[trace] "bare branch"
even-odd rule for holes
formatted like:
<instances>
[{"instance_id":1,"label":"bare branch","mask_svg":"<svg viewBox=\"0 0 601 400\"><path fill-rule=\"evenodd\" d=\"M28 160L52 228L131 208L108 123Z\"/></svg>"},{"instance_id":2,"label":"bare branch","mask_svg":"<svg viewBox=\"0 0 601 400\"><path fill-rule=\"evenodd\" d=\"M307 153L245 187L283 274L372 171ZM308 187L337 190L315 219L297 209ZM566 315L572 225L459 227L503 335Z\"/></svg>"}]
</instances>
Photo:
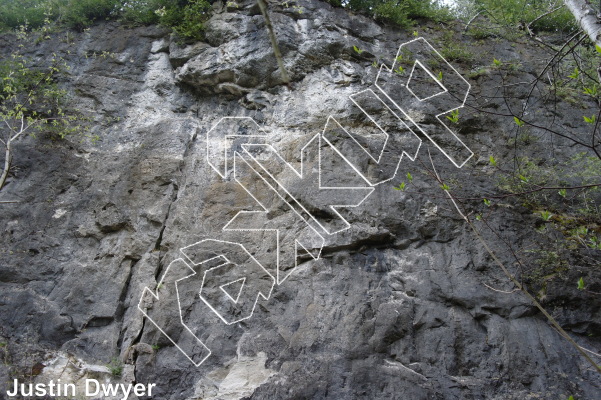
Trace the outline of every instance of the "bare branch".
<instances>
[{"instance_id":1,"label":"bare branch","mask_svg":"<svg viewBox=\"0 0 601 400\"><path fill-rule=\"evenodd\" d=\"M283 60L277 41L271 21L268 13L267 6L265 0L257 0L257 2L265 20L266 26L268 30L273 50L279 67L283 82L286 84L290 84L290 79L284 65Z\"/></svg>"}]
</instances>

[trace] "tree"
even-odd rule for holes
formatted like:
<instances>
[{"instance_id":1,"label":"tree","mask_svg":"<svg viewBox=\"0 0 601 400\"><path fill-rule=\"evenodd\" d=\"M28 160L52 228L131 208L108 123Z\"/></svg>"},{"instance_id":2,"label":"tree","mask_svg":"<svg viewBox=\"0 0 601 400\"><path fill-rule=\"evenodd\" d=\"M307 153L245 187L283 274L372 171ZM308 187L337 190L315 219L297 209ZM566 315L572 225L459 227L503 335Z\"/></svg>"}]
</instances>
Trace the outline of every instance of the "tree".
<instances>
[{"instance_id":1,"label":"tree","mask_svg":"<svg viewBox=\"0 0 601 400\"><path fill-rule=\"evenodd\" d=\"M66 91L58 86L57 77L63 69L68 68L60 56L53 54L49 64L42 66L32 66L30 61L23 55L23 49L33 41L32 34L23 26L17 31L16 36L18 45L6 60L0 63L0 141L4 147L5 152L3 167L0 177L0 190L4 186L11 169L14 143L25 135L48 134L55 134L62 138L79 131L83 128L76 121L83 119L76 111L70 110L66 107ZM42 39L46 37L44 32L40 32Z\"/></svg>"},{"instance_id":2,"label":"tree","mask_svg":"<svg viewBox=\"0 0 601 400\"><path fill-rule=\"evenodd\" d=\"M592 42L601 47L601 25L599 22L600 13L595 13L591 7L589 1L581 0L564 0L564 2L569 11L572 13L578 24L588 35Z\"/></svg>"}]
</instances>

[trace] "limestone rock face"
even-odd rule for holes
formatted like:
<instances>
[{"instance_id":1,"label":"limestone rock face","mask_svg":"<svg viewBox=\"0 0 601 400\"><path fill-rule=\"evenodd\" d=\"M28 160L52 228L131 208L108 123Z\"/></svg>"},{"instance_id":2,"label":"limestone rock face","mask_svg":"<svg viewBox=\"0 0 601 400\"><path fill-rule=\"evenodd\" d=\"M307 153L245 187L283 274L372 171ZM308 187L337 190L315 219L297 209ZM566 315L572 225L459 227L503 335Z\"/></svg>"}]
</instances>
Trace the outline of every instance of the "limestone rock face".
<instances>
[{"instance_id":1,"label":"limestone rock face","mask_svg":"<svg viewBox=\"0 0 601 400\"><path fill-rule=\"evenodd\" d=\"M475 154L462 169L457 168L424 136L415 162L404 156L394 179L372 187L352 166L360 165L366 179L380 179L383 167L367 155L383 149L385 138L367 130L371 121L349 96L374 88L380 64L391 65L401 44L413 39L412 32L386 26L315 0L299 0L296 7L270 4L271 18L292 83L284 87L262 16L253 1L238 1L238 9L219 3L207 24L206 41L186 46L158 27L126 28L114 23L100 24L66 42L57 37L37 44L30 54L41 59L57 50L72 68L62 84L73 92L73 102L94 119L93 133L101 138L95 142L75 137L65 141L26 137L15 145L15 170L0 193L0 210L0 357L0 380L10 381L39 363L45 366L37 380L54 376L55 367L70 357L99 368L116 360L124 364L122 382L157 383L155 398L164 400L223 399L526 399L601 398L601 378L505 276L433 178L423 171L433 163L438 173L461 188L466 197L485 197L497 184L487 156L511 157L512 121L470 110L462 114L457 135ZM251 317L228 325L198 295L205 269L194 265L181 249L207 239L235 238L248 244L249 253L261 260L276 260L275 235L264 230L282 226L282 241L304 240L307 250L280 272L275 263L251 274L270 299L259 297ZM601 282L601 273L586 266L601 261L600 250L569 256L570 271L548 284L544 304L581 346L600 353L601 299L576 290L575 280L585 272L592 286ZM491 214L489 223L503 231L500 238L477 226L503 263L519 277L522 271L505 244L524 249L536 242L535 217L517 202L507 200ZM517 59L528 53L523 70L511 78L517 82L533 78L539 50L525 42L513 47L504 42L476 43L451 26L454 35L479 54L500 54L499 60ZM209 163L207 148L219 156L222 142L209 130L225 117L251 117L263 131L237 126L222 134L265 135L253 142L242 138L228 142L230 163L221 177ZM348 163L321 138L330 115L349 132L358 132L358 143L367 150ZM161 329L186 346L187 326L212 353L197 367L138 308L139 303L164 324ZM543 137L526 151L545 157L569 157L576 151L560 139ZM246 221L248 232L223 232L224 226L241 211L263 211L257 202L270 207L264 225ZM176 287L174 277L160 283L173 261L181 258L200 275ZM287 199L301 199L304 210L332 233L317 240ZM339 216L325 205L359 203L360 192L319 191L314 178L321 172L324 186L363 188L366 199L355 207L341 208ZM494 94L498 79L470 78L472 94ZM143 297L145 288L173 299L178 288L182 301L167 303ZM436 48L439 27L434 24L416 27ZM580 111L566 106L553 117L568 122L581 119ZM414 121L430 127L438 123L426 108ZM397 191L392 188L406 180L407 172L413 175L412 190ZM280 182L290 190L280 197L266 182ZM329 141L344 151L350 138L332 136ZM289 168L301 168L312 177L302 181ZM473 66L451 62L466 77ZM223 313L248 312L231 304ZM8 53L11 45L8 39L0 50ZM322 249L316 261L309 253ZM228 280L215 269L215 279Z\"/></svg>"}]
</instances>

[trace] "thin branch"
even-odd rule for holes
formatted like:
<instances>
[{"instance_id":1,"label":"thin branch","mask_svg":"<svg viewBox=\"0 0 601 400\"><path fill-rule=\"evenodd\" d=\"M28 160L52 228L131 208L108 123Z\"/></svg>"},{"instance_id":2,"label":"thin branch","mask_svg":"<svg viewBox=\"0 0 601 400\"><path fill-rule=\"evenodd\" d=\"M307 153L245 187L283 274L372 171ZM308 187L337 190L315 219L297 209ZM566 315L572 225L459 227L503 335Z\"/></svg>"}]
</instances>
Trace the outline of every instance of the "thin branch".
<instances>
[{"instance_id":1,"label":"thin branch","mask_svg":"<svg viewBox=\"0 0 601 400\"><path fill-rule=\"evenodd\" d=\"M590 357L585 350L578 345L571 337L559 324L552 315L549 314L544 307L540 304L505 266L499 259L496 254L488 245L488 244L477 229L461 210L459 208L451 193L447 190L445 190L460 214L474 233L480 242L494 261L515 286L524 294L547 319L551 324L588 362L601 374L601 366L597 365ZM436 171L430 156L430 161L432 165L434 176L439 183L443 183Z\"/></svg>"},{"instance_id":2,"label":"thin branch","mask_svg":"<svg viewBox=\"0 0 601 400\"><path fill-rule=\"evenodd\" d=\"M535 189L530 190L517 193L510 193L501 195L487 196L486 199L500 199L510 197L516 197L541 191L546 190L560 190L564 189L566 190L585 189L590 188L601 187L601 183L594 184L584 185L567 187L559 186L552 186L548 187L544 186L541 186ZM464 200L482 200L482 197L457 197L457 199Z\"/></svg>"},{"instance_id":3,"label":"thin branch","mask_svg":"<svg viewBox=\"0 0 601 400\"><path fill-rule=\"evenodd\" d=\"M279 67L283 82L287 85L290 83L290 79L285 67L283 60L277 41L273 27L270 19L265 0L257 0L257 2L265 20L266 26L268 30L273 50Z\"/></svg>"},{"instance_id":4,"label":"thin branch","mask_svg":"<svg viewBox=\"0 0 601 400\"><path fill-rule=\"evenodd\" d=\"M511 291L505 291L497 289L494 288L490 286L485 283L482 284L489 289L494 291L497 292L505 294L512 294L520 290L517 288Z\"/></svg>"},{"instance_id":5,"label":"thin branch","mask_svg":"<svg viewBox=\"0 0 601 400\"><path fill-rule=\"evenodd\" d=\"M483 246L497 265L501 268L504 273L516 286L536 307L547 319L551 324L560 334L562 336L571 343L579 353L601 374L601 367L594 362L583 348L576 343L571 337L535 298L530 294L514 276L510 273L492 250L473 224L468 220L467 222Z\"/></svg>"},{"instance_id":6,"label":"thin branch","mask_svg":"<svg viewBox=\"0 0 601 400\"><path fill-rule=\"evenodd\" d=\"M488 12L488 11L484 9L482 10L481 10L468 21L464 29L464 31L467 31L470 25L478 16L484 12Z\"/></svg>"},{"instance_id":7,"label":"thin branch","mask_svg":"<svg viewBox=\"0 0 601 400\"><path fill-rule=\"evenodd\" d=\"M537 21L563 8L563 5L555 8L539 16L526 25L526 28L529 33L531 33L531 31L530 26Z\"/></svg>"}]
</instances>

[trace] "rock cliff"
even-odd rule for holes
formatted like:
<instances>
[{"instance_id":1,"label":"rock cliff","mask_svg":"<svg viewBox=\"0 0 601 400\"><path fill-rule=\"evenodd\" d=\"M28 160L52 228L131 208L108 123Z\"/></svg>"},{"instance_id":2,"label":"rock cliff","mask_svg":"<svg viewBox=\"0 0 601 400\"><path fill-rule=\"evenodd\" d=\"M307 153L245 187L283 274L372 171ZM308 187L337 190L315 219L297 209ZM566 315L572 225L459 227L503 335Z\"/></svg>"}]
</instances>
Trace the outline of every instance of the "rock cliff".
<instances>
[{"instance_id":1,"label":"rock cliff","mask_svg":"<svg viewBox=\"0 0 601 400\"><path fill-rule=\"evenodd\" d=\"M42 63L53 51L62 53L72 69L62 83L73 93L73 103L93 118L99 141L26 137L15 146L15 171L1 192L2 199L19 201L1 205L0 272L0 380L27 379L37 382L61 377L65 381L99 373L105 379L157 384L155 399L171 400L194 399L528 399L601 398L601 376L580 356L523 294L515 289L425 168L432 166L467 197L481 198L495 190L495 174L488 157L511 158L512 121L467 107L463 109L457 135L475 155L459 169L424 136L416 161L404 157L394 180L378 185L362 204L340 211L350 228L325 237L320 257L315 261L307 250L286 280L275 286L268 300L260 299L251 318L227 325L198 298L184 307L195 334L212 353L197 367L137 308L145 288L155 291L168 266L182 256L180 249L203 240L222 237L222 228L240 211L257 211L256 198L245 189L258 181L229 171L222 178L207 160L208 131L224 117L251 117L264 131L266 141L290 164L299 168L303 148L334 117L343 127L359 130L370 122L349 96L374 87L380 65L392 65L400 45L414 38L412 32L380 24L316 0L298 0L297 7L271 6L271 18L292 83L283 86L263 19L254 2L240 1L237 7L215 3L213 17L207 22L206 41L186 46L159 27L128 28L115 23L99 24L66 40L60 33L28 50L30 56ZM532 79L547 53L533 41L476 40L464 34L462 26L425 23L414 28L436 48L445 47L444 38L463 43L477 56L473 62L449 61L472 84L470 99L493 98L481 108L498 108L500 79L493 74L468 78L470 72L498 58L522 64L509 78L515 83ZM601 283L600 251L591 250L581 256L570 254L568 271L548 284L544 305L582 347L600 353L600 298L577 290L574 282L584 274L592 285ZM503 235L484 234L500 259L516 276L522 273L507 247L525 248L541 239L532 211L510 199L497 206L489 220ZM334 184L369 187L335 152L321 166ZM546 158L568 158L576 152L565 139L542 135L525 151ZM303 185L297 192L324 223L335 226L338 219ZM260 231L242 235L259 258L276 251L270 236ZM154 310L172 336L182 333L179 317L158 306ZM563 102L553 116L569 126L581 120L577 107ZM273 221L293 227L294 212L285 201L271 211ZM284 170L267 154L262 154L275 171L275 180L284 180ZM409 173L413 175L412 191L393 190ZM414 118L425 125L437 124L427 110ZM378 177L377 164L363 160L369 176ZM0 43L5 54L12 47L10 35ZM363 144L374 149L382 138L371 137ZM268 203L278 198L255 187ZM185 288L193 300L197 286Z\"/></svg>"}]
</instances>

